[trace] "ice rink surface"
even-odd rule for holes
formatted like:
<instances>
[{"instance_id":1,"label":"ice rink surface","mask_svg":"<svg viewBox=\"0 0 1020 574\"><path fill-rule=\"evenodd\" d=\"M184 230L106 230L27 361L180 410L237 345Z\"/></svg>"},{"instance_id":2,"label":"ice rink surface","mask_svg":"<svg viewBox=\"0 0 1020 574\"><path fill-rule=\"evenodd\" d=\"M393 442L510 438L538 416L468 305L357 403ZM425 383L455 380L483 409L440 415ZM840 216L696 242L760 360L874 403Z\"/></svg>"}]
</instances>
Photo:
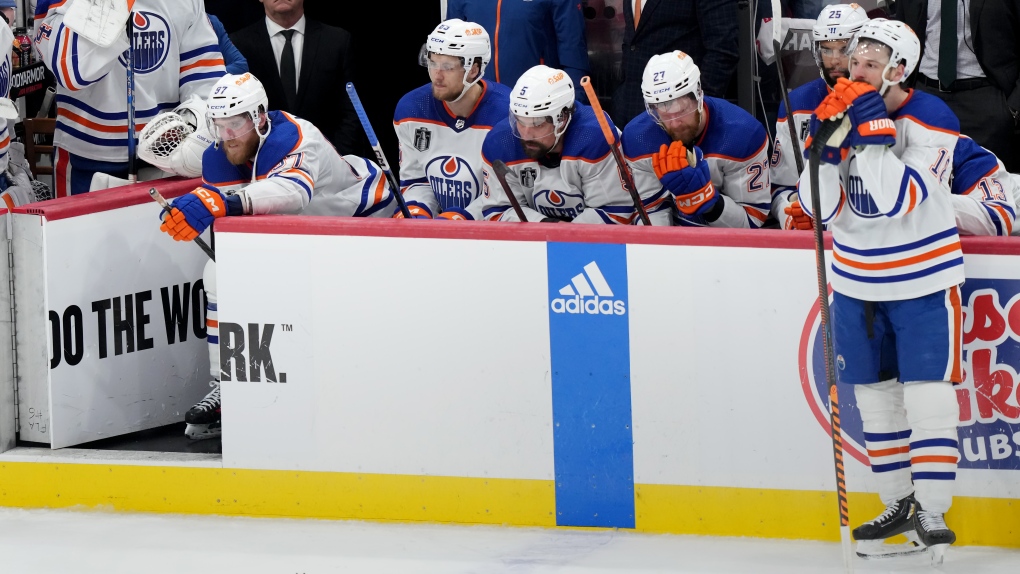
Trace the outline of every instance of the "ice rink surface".
<instances>
[{"instance_id":1,"label":"ice rink surface","mask_svg":"<svg viewBox=\"0 0 1020 574\"><path fill-rule=\"evenodd\" d=\"M343 572L374 574L603 573L766 574L842 574L839 544L829 543L640 534L632 532L596 530L572 530L246 518L0 509L0 572L14 574L157 574L168 573L321 574ZM1020 551L973 547L951 548L941 572L975 574L1020 572ZM856 572L906 573L935 572L924 555L880 561L855 561Z\"/></svg>"}]
</instances>

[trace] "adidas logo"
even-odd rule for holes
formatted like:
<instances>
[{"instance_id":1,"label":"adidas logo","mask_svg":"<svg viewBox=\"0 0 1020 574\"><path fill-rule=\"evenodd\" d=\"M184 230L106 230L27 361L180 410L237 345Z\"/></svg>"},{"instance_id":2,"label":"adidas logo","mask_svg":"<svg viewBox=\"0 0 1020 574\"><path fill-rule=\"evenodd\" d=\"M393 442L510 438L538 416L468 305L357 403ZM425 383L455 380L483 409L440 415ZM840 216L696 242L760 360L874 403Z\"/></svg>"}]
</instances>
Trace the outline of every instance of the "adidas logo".
<instances>
[{"instance_id":1,"label":"adidas logo","mask_svg":"<svg viewBox=\"0 0 1020 574\"><path fill-rule=\"evenodd\" d=\"M554 313L601 315L624 315L626 311L626 301L611 299L615 295L596 263L593 261L583 267L584 272L578 274L572 278L570 283L559 290L559 294L566 297L554 298L551 302L551 308Z\"/></svg>"}]
</instances>

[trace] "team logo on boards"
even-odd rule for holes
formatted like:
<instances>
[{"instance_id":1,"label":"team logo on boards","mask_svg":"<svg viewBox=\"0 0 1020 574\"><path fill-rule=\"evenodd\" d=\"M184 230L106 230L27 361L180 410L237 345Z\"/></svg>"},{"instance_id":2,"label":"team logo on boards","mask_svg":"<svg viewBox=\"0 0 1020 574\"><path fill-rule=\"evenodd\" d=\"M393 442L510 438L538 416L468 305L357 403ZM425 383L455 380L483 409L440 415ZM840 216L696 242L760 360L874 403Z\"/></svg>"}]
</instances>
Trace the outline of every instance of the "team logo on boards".
<instances>
[{"instance_id":1,"label":"team logo on boards","mask_svg":"<svg viewBox=\"0 0 1020 574\"><path fill-rule=\"evenodd\" d=\"M162 16L153 12L143 11L134 13L133 50L134 73L144 74L154 72L164 64L168 55L171 39L171 29L166 19ZM119 59L121 65L127 66L128 51L125 51Z\"/></svg>"},{"instance_id":2,"label":"team logo on boards","mask_svg":"<svg viewBox=\"0 0 1020 574\"><path fill-rule=\"evenodd\" d=\"M422 127L415 130L413 145L419 152L423 152L429 149L432 137L431 131L426 128Z\"/></svg>"},{"instance_id":3,"label":"team logo on boards","mask_svg":"<svg viewBox=\"0 0 1020 574\"><path fill-rule=\"evenodd\" d=\"M963 359L964 383L955 386L960 409L959 438L959 468L1020 470L1020 341L1020 280L968 278L961 289L963 307ZM799 363L802 387L806 400L824 432L829 433L828 394L817 301L809 313L800 342ZM852 385L837 383L845 451L864 464L868 464L861 420Z\"/></svg>"},{"instance_id":4,"label":"team logo on boards","mask_svg":"<svg viewBox=\"0 0 1020 574\"><path fill-rule=\"evenodd\" d=\"M431 187L439 202L441 209L445 211L451 208L466 208L479 191L479 180L468 161L458 156L441 155L434 158L426 165L425 173Z\"/></svg>"},{"instance_id":5,"label":"team logo on boards","mask_svg":"<svg viewBox=\"0 0 1020 574\"><path fill-rule=\"evenodd\" d=\"M521 170L520 181L522 186L526 188L533 188L537 177L537 172L535 168L528 167Z\"/></svg>"},{"instance_id":6,"label":"team logo on boards","mask_svg":"<svg viewBox=\"0 0 1020 574\"><path fill-rule=\"evenodd\" d=\"M551 308L554 313L582 314L595 315L624 315L626 311L626 301L614 298L614 293L596 261L592 261L583 267L582 271L571 278L567 284L558 290L559 297L552 299Z\"/></svg>"}]
</instances>

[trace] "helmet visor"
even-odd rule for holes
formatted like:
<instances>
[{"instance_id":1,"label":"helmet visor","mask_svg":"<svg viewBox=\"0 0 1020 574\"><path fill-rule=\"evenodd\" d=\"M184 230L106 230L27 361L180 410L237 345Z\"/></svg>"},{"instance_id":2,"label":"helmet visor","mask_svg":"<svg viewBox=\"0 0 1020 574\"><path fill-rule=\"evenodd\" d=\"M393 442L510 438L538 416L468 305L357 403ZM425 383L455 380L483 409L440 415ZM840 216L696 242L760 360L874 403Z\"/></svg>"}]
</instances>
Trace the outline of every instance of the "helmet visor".
<instances>
[{"instance_id":1,"label":"helmet visor","mask_svg":"<svg viewBox=\"0 0 1020 574\"><path fill-rule=\"evenodd\" d=\"M539 116L535 117L519 116L511 112L509 116L509 121L512 133L517 138L523 140L540 140L554 134L556 130L556 126L551 117L547 116Z\"/></svg>"},{"instance_id":2,"label":"helmet visor","mask_svg":"<svg viewBox=\"0 0 1020 574\"><path fill-rule=\"evenodd\" d=\"M668 123L687 118L699 110L700 104L695 98L682 96L674 99L663 102L649 103L645 104L647 112L659 123Z\"/></svg>"},{"instance_id":3,"label":"helmet visor","mask_svg":"<svg viewBox=\"0 0 1020 574\"><path fill-rule=\"evenodd\" d=\"M247 114L240 114L226 118L211 118L209 121L209 129L211 133L217 140L222 141L237 139L246 135L255 129L255 124L251 117Z\"/></svg>"}]
</instances>

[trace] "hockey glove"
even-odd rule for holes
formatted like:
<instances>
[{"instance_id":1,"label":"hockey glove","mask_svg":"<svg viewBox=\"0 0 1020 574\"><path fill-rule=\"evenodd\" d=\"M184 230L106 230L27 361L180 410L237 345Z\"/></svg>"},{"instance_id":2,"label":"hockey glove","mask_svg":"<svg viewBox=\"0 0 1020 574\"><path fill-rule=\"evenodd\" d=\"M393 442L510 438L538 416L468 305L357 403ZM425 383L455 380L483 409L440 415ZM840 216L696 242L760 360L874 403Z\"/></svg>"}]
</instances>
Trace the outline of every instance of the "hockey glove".
<instances>
[{"instance_id":1,"label":"hockey glove","mask_svg":"<svg viewBox=\"0 0 1020 574\"><path fill-rule=\"evenodd\" d=\"M787 216L783 227L787 230L813 230L812 218L804 212L799 200L795 200L783 210Z\"/></svg>"},{"instance_id":2,"label":"hockey glove","mask_svg":"<svg viewBox=\"0 0 1020 574\"><path fill-rule=\"evenodd\" d=\"M653 154L652 161L654 171L665 188L674 195L677 208L685 215L701 215L711 210L720 199L713 185L708 164L703 158L701 150L695 146L691 150L687 150L681 141L674 141L668 147L664 144L660 147L660 151Z\"/></svg>"},{"instance_id":3,"label":"hockey glove","mask_svg":"<svg viewBox=\"0 0 1020 574\"><path fill-rule=\"evenodd\" d=\"M828 121L841 121L841 125L828 140L822 150L820 161L834 165L839 165L848 155L850 147L849 132L851 128L850 121L843 112ZM804 158L809 159L810 151L815 135L822 124L817 115L812 115L810 122L809 135L805 143Z\"/></svg>"},{"instance_id":4,"label":"hockey glove","mask_svg":"<svg viewBox=\"0 0 1020 574\"><path fill-rule=\"evenodd\" d=\"M891 145L895 143L896 130L894 122L889 119L884 101L875 88L869 84L862 82L852 82L844 78L840 78L834 90L848 107L847 111L852 127L849 137L849 144L854 147L869 145Z\"/></svg>"},{"instance_id":5,"label":"hockey glove","mask_svg":"<svg viewBox=\"0 0 1020 574\"><path fill-rule=\"evenodd\" d=\"M408 211L413 219L432 219L431 213L427 208L420 204L413 202L409 202L407 205ZM399 210L391 217L399 219L404 218L403 213Z\"/></svg>"},{"instance_id":6,"label":"hockey glove","mask_svg":"<svg viewBox=\"0 0 1020 574\"><path fill-rule=\"evenodd\" d=\"M189 241L198 236L210 226L216 218L228 215L226 197L221 193L204 188L197 188L191 192L174 200L169 214L164 217L160 230L165 232L178 241Z\"/></svg>"},{"instance_id":7,"label":"hockey glove","mask_svg":"<svg viewBox=\"0 0 1020 574\"><path fill-rule=\"evenodd\" d=\"M461 208L451 208L450 210L442 212L435 217L438 221L439 219L457 221L473 220L473 217L465 210Z\"/></svg>"}]
</instances>

